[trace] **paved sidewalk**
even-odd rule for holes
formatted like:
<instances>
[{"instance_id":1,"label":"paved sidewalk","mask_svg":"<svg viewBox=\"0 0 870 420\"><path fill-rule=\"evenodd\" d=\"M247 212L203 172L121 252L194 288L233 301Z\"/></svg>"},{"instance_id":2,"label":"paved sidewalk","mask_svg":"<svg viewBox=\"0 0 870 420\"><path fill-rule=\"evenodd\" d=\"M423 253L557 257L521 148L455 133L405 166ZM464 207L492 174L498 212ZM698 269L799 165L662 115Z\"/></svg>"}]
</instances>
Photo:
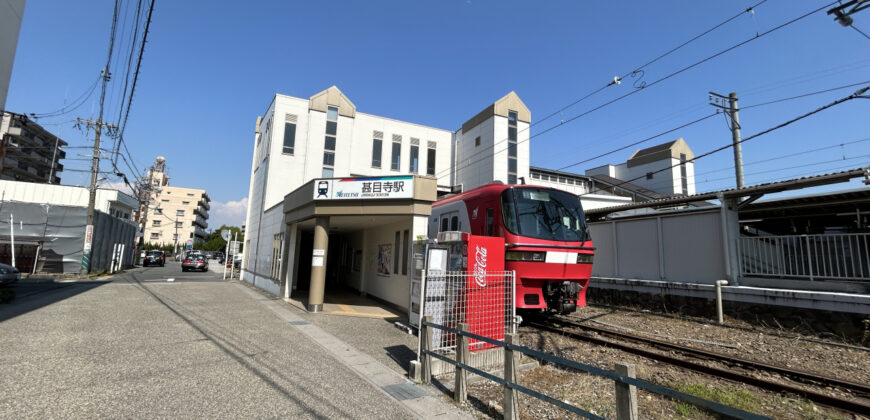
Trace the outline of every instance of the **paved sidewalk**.
<instances>
[{"instance_id":1,"label":"paved sidewalk","mask_svg":"<svg viewBox=\"0 0 870 420\"><path fill-rule=\"evenodd\" d=\"M0 307L0 418L97 417L249 418L254 417L329 418L406 418L442 416L460 417L459 411L436 395L418 395L426 390L410 383L395 372L344 346L344 356L324 349L342 349L342 342L312 326L291 325L293 309L282 307L257 292L235 282L219 281L219 274L210 279L198 274L186 280L179 267L169 265L165 268L136 269L104 283L81 283L49 284L42 290L30 290L12 303Z\"/></svg>"},{"instance_id":2,"label":"paved sidewalk","mask_svg":"<svg viewBox=\"0 0 870 420\"><path fill-rule=\"evenodd\" d=\"M418 386L372 357L352 347L340 339L307 321L295 313L296 309L289 309L281 300L275 300L248 286L237 283L236 286L271 310L278 316L336 357L373 385L389 395L415 414L422 418L439 419L472 418L446 401L429 387Z\"/></svg>"}]
</instances>

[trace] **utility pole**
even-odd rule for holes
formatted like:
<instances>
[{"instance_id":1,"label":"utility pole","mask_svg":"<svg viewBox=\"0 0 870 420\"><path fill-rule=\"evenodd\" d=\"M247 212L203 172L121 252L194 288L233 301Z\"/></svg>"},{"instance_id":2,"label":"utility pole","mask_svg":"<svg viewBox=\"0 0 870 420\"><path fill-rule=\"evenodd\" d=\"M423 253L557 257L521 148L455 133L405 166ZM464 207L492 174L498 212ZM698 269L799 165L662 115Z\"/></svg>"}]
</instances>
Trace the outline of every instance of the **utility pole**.
<instances>
[{"instance_id":1,"label":"utility pole","mask_svg":"<svg viewBox=\"0 0 870 420\"><path fill-rule=\"evenodd\" d=\"M80 121L84 121L95 127L95 136L94 141L91 174L89 198L87 213L87 219L84 245L81 264L80 275L87 275L90 270L90 258L94 226L94 212L97 187L97 181L99 170L100 146L100 138L103 127L118 128L115 126L103 123L104 105L107 85L111 77L110 68L118 21L119 9L119 2L115 2L110 35L110 39L106 63L104 68L101 72L102 83L98 117L96 121L83 120L79 118Z\"/></svg>"},{"instance_id":2,"label":"utility pole","mask_svg":"<svg viewBox=\"0 0 870 420\"><path fill-rule=\"evenodd\" d=\"M741 141L740 126L738 116L737 93L731 92L727 97L723 95L713 92L709 92L711 101L710 105L722 110L730 115L733 147L736 182L736 188L744 188L744 182ZM725 103L727 100L727 106Z\"/></svg>"}]
</instances>

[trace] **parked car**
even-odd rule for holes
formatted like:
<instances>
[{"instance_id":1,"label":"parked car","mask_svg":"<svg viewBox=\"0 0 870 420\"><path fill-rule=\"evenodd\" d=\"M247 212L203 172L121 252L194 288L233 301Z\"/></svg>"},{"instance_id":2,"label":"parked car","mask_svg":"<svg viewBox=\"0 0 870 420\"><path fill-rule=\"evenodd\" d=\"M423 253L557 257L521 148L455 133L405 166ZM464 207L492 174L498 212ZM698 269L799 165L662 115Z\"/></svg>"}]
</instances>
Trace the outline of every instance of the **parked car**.
<instances>
[{"instance_id":1,"label":"parked car","mask_svg":"<svg viewBox=\"0 0 870 420\"><path fill-rule=\"evenodd\" d=\"M161 266L165 266L165 256L163 251L155 250L150 250L146 252L146 256L143 260L143 267L146 266L156 265Z\"/></svg>"},{"instance_id":2,"label":"parked car","mask_svg":"<svg viewBox=\"0 0 870 420\"><path fill-rule=\"evenodd\" d=\"M208 271L208 259L203 255L197 255L189 257L182 261L182 271L185 272L191 270L197 270Z\"/></svg>"},{"instance_id":3,"label":"parked car","mask_svg":"<svg viewBox=\"0 0 870 420\"><path fill-rule=\"evenodd\" d=\"M14 283L20 280L21 276L20 271L16 268L10 265L4 264L0 264L0 285L5 285L9 284Z\"/></svg>"},{"instance_id":4,"label":"parked car","mask_svg":"<svg viewBox=\"0 0 870 420\"><path fill-rule=\"evenodd\" d=\"M213 258L217 259L220 262L218 263L223 263L225 259L225 256L223 252L221 251L217 251L213 254Z\"/></svg>"}]
</instances>

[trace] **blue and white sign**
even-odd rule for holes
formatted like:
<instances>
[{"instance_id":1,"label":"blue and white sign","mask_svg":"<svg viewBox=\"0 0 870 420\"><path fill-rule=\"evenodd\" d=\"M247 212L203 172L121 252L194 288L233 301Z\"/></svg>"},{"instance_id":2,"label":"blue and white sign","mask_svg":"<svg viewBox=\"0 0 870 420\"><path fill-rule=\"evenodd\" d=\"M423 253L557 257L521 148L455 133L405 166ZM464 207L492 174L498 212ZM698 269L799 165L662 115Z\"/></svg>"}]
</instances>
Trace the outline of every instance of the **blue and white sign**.
<instances>
[{"instance_id":1,"label":"blue and white sign","mask_svg":"<svg viewBox=\"0 0 870 420\"><path fill-rule=\"evenodd\" d=\"M314 181L314 200L320 200L378 199L401 199L413 198L414 176L397 176L395 177L353 178L335 179L319 179Z\"/></svg>"}]
</instances>

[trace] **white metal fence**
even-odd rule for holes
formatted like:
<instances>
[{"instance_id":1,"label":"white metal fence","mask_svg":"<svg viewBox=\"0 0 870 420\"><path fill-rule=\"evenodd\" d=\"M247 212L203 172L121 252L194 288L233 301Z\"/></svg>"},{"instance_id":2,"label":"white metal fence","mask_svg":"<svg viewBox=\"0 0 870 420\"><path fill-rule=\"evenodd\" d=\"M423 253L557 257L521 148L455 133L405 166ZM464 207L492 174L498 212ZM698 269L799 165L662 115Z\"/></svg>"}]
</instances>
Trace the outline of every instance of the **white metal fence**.
<instances>
[{"instance_id":1,"label":"white metal fence","mask_svg":"<svg viewBox=\"0 0 870 420\"><path fill-rule=\"evenodd\" d=\"M435 323L458 329L461 323L468 324L471 333L496 340L503 340L506 334L515 333L517 328L515 304L515 273L511 271L503 271L480 273L471 273L464 271L453 271L442 274L428 275L424 278L422 316L429 315ZM447 331L434 330L430 350L446 353L456 352L457 339L455 334ZM472 355L471 362L477 367L484 369L492 367L488 357L475 357L476 353L494 347L490 344L472 339L469 343L469 349ZM500 364L500 356L493 359Z\"/></svg>"},{"instance_id":2,"label":"white metal fence","mask_svg":"<svg viewBox=\"0 0 870 420\"><path fill-rule=\"evenodd\" d=\"M745 237L740 237L741 273L745 276L773 276L777 277L816 280L870 281L870 234L865 233L857 234L835 234Z\"/></svg>"}]
</instances>

